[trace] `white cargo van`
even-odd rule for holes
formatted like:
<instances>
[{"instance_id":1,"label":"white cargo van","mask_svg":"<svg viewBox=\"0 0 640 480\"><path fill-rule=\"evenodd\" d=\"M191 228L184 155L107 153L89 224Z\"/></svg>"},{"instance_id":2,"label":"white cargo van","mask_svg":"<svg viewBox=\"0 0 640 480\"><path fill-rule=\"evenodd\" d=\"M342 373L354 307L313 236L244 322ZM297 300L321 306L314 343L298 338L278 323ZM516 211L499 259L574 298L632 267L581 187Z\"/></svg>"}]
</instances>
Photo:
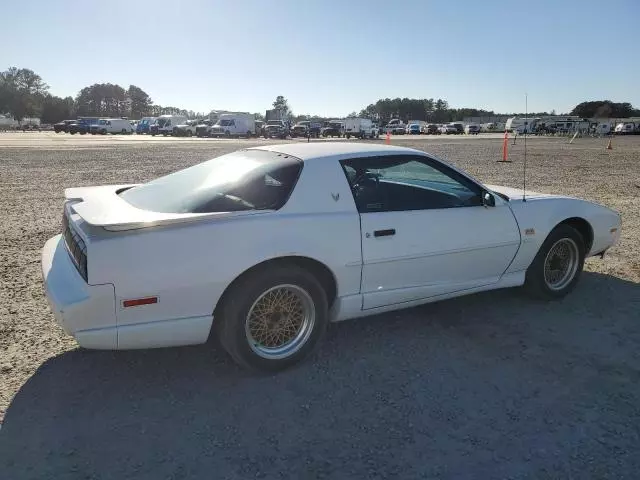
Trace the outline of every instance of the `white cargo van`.
<instances>
[{"instance_id":1,"label":"white cargo van","mask_svg":"<svg viewBox=\"0 0 640 480\"><path fill-rule=\"evenodd\" d=\"M150 129L153 136L160 134L165 135L170 135L177 131L177 126L186 123L187 117L183 115L162 115L157 118L155 122Z\"/></svg>"},{"instance_id":2,"label":"white cargo van","mask_svg":"<svg viewBox=\"0 0 640 480\"><path fill-rule=\"evenodd\" d=\"M134 129L129 120L116 118L102 118L104 119L99 119L97 124L91 126L91 134L105 134L109 133L114 134L129 134L133 133Z\"/></svg>"},{"instance_id":3,"label":"white cargo van","mask_svg":"<svg viewBox=\"0 0 640 480\"><path fill-rule=\"evenodd\" d=\"M243 136L250 137L256 135L255 124L255 118L253 114L245 113L229 113L225 114L221 114L216 124L211 129L211 136L218 136L233 137Z\"/></svg>"},{"instance_id":4,"label":"white cargo van","mask_svg":"<svg viewBox=\"0 0 640 480\"><path fill-rule=\"evenodd\" d=\"M373 124L372 120L364 118L352 117L344 120L344 131L347 139L352 136L363 139L366 138L377 138L379 135L379 129Z\"/></svg>"}]
</instances>

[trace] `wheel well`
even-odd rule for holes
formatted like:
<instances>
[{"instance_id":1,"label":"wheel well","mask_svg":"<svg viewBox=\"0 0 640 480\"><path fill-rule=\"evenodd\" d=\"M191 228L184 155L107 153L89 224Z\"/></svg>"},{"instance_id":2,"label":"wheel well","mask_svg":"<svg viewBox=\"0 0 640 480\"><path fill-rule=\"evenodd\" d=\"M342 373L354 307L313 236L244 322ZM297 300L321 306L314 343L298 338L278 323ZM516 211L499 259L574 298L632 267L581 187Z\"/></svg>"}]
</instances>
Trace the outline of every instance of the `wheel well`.
<instances>
[{"instance_id":1,"label":"wheel well","mask_svg":"<svg viewBox=\"0 0 640 480\"><path fill-rule=\"evenodd\" d=\"M585 219L577 217L572 217L561 222L560 224L565 224L570 226L577 230L581 235L585 243L585 254L589 254L587 253L590 252L593 242L593 236L594 238L593 230L590 224Z\"/></svg>"},{"instance_id":2,"label":"wheel well","mask_svg":"<svg viewBox=\"0 0 640 480\"><path fill-rule=\"evenodd\" d=\"M217 303L214 312L222 305L226 297L233 288L245 278L258 270L272 267L277 264L293 264L310 272L317 278L324 290L327 296L328 306L331 307L337 295L337 285L335 277L331 270L324 264L316 260L307 257L299 256L286 256L264 261L246 270L233 280L226 288Z\"/></svg>"}]
</instances>

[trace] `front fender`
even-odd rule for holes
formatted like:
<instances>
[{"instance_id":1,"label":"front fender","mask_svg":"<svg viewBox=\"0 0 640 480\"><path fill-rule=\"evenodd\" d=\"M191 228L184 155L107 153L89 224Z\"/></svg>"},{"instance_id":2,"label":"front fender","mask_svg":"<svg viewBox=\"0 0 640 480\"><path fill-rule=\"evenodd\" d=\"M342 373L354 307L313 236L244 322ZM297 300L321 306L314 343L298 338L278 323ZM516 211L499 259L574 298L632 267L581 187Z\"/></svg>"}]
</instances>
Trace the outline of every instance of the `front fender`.
<instances>
[{"instance_id":1,"label":"front fender","mask_svg":"<svg viewBox=\"0 0 640 480\"><path fill-rule=\"evenodd\" d=\"M593 240L590 250L586 253L587 257L600 252L616 243L620 233L620 217L615 211L603 206L579 199L564 197L543 197L541 198L530 198L523 202L520 198L509 203L519 225L522 241L521 247L506 273L510 273L527 269L542 245L550 233L558 224L573 218L585 219L593 231ZM616 229L615 233L610 231Z\"/></svg>"}]
</instances>

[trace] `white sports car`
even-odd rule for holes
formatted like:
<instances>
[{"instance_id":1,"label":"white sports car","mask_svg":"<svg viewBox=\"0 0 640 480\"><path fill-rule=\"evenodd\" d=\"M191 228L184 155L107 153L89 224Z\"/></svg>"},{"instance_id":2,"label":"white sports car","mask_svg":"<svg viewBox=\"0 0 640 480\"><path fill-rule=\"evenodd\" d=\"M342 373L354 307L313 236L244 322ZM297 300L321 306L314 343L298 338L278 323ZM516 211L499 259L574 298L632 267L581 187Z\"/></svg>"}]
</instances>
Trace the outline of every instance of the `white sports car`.
<instances>
[{"instance_id":1,"label":"white sports car","mask_svg":"<svg viewBox=\"0 0 640 480\"><path fill-rule=\"evenodd\" d=\"M370 315L480 291L523 285L538 296L552 299L564 296L576 285L585 257L602 254L620 238L621 218L614 210L579 199L528 192L524 201L520 190L482 184L439 158L412 149L378 145L324 142L283 144L246 149L231 153L140 185L117 185L66 189L62 233L46 242L42 255L42 268L48 300L59 324L84 347L104 349L150 348L205 343L212 329L231 356L244 367L275 371L299 361L317 346L329 322Z\"/></svg>"}]
</instances>

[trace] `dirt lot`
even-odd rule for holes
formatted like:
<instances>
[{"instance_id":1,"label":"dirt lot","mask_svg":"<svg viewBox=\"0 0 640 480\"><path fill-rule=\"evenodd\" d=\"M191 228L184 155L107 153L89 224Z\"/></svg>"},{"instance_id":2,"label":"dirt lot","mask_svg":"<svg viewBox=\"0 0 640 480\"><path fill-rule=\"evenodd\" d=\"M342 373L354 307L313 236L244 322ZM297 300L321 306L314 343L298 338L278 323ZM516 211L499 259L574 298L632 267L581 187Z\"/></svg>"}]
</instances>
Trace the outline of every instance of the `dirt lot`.
<instances>
[{"instance_id":1,"label":"dirt lot","mask_svg":"<svg viewBox=\"0 0 640 480\"><path fill-rule=\"evenodd\" d=\"M529 139L528 146L528 185L534 190L576 195L617 209L623 216L622 241L604 260L590 259L578 288L563 301L546 304L530 300L515 290L485 293L385 315L333 325L319 354L300 367L275 376L252 376L241 371L214 345L152 351L118 352L82 352L54 323L42 293L39 252L45 240L59 232L63 189L72 186L143 181L248 144L244 141L182 141L68 144L47 141L35 135L20 148L7 141L0 151L0 415L5 418L0 434L0 468L5 479L38 478L230 478L637 478L640 456L640 137L614 139L614 150L606 151L604 140ZM522 184L522 141L512 148L512 164L495 163L502 153L500 139L402 139L396 141L440 155L487 182L517 187Z\"/></svg>"}]
</instances>

